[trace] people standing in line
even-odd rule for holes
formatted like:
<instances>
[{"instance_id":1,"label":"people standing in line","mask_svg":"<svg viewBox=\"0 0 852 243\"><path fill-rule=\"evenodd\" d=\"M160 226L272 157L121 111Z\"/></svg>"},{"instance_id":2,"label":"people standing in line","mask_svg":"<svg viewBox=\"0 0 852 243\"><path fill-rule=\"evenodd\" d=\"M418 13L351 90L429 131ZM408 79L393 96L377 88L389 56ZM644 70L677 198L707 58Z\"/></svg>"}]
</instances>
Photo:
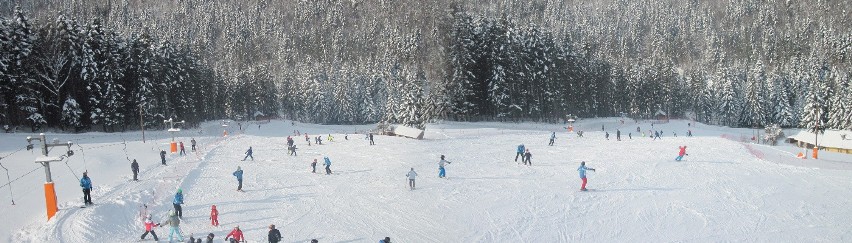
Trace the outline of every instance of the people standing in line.
<instances>
[{"instance_id":1,"label":"people standing in line","mask_svg":"<svg viewBox=\"0 0 852 243\"><path fill-rule=\"evenodd\" d=\"M131 164L131 168L133 175L133 181L138 181L137 177L138 175L139 170L139 166L136 160L134 159Z\"/></svg>"},{"instance_id":2,"label":"people standing in line","mask_svg":"<svg viewBox=\"0 0 852 243\"><path fill-rule=\"evenodd\" d=\"M183 142L181 140L179 143L180 152L179 153L180 156L186 155L185 151L185 147Z\"/></svg>"},{"instance_id":3,"label":"people standing in line","mask_svg":"<svg viewBox=\"0 0 852 243\"><path fill-rule=\"evenodd\" d=\"M242 161L245 161L247 157L248 158L250 157L252 160L253 162L253 155L252 157L253 151L251 145L248 150L245 153L246 155Z\"/></svg>"},{"instance_id":4,"label":"people standing in line","mask_svg":"<svg viewBox=\"0 0 852 243\"><path fill-rule=\"evenodd\" d=\"M446 178L445 165L446 164L451 164L451 162L450 161L446 161L444 155L442 155L440 156L439 167L439 173L438 177L441 178Z\"/></svg>"},{"instance_id":5,"label":"people standing in line","mask_svg":"<svg viewBox=\"0 0 852 243\"><path fill-rule=\"evenodd\" d=\"M142 236L141 234L141 240L144 240L146 236L150 233L153 237L154 241L158 241L158 237L154 231L154 227L157 227L161 225L158 223L155 224L152 220L152 214L147 214L145 222L144 220L145 234L144 232Z\"/></svg>"},{"instance_id":6,"label":"people standing in line","mask_svg":"<svg viewBox=\"0 0 852 243\"><path fill-rule=\"evenodd\" d=\"M369 137L370 145L375 145L373 135L372 133L369 133Z\"/></svg>"},{"instance_id":7,"label":"people standing in line","mask_svg":"<svg viewBox=\"0 0 852 243\"><path fill-rule=\"evenodd\" d=\"M227 236L226 234L225 240L231 243L235 243L240 242L245 240L243 234L243 233L239 228L239 226L236 226Z\"/></svg>"},{"instance_id":8,"label":"people standing in line","mask_svg":"<svg viewBox=\"0 0 852 243\"><path fill-rule=\"evenodd\" d=\"M93 205L90 194L93 187L92 186L91 179L88 177L87 172L83 172L83 176L80 180L80 185L82 188L83 193L84 205Z\"/></svg>"},{"instance_id":9,"label":"people standing in line","mask_svg":"<svg viewBox=\"0 0 852 243\"><path fill-rule=\"evenodd\" d=\"M193 137L190 142L191 142L191 151L194 152L196 151L196 147L197 143L195 139Z\"/></svg>"},{"instance_id":10,"label":"people standing in line","mask_svg":"<svg viewBox=\"0 0 852 243\"><path fill-rule=\"evenodd\" d=\"M525 148L524 144L521 144L517 146L515 161L516 163L518 158L518 157L522 157L524 154Z\"/></svg>"},{"instance_id":11,"label":"people standing in line","mask_svg":"<svg viewBox=\"0 0 852 243\"><path fill-rule=\"evenodd\" d=\"M177 234L178 241L183 241L183 237L179 227L180 225L181 218L178 213L177 213L173 211L169 213L169 217L166 221L161 224L164 225L169 225L170 229L169 237L169 241L170 243L173 239L174 235Z\"/></svg>"},{"instance_id":12,"label":"people standing in line","mask_svg":"<svg viewBox=\"0 0 852 243\"><path fill-rule=\"evenodd\" d=\"M243 192L242 188L243 180L243 171L240 166L238 166L236 171L232 173L236 178L238 182L238 186L237 191Z\"/></svg>"},{"instance_id":13,"label":"people standing in line","mask_svg":"<svg viewBox=\"0 0 852 243\"><path fill-rule=\"evenodd\" d=\"M588 190L586 188L587 181L586 172L587 170L594 171L596 170L593 168L589 168L585 166L585 161L583 161L580 166L577 170L579 171L579 175L582 181L581 189L579 190L584 191Z\"/></svg>"},{"instance_id":14,"label":"people standing in line","mask_svg":"<svg viewBox=\"0 0 852 243\"><path fill-rule=\"evenodd\" d=\"M556 138L555 132L552 132L551 137L550 135L549 146L553 146L555 142L555 138Z\"/></svg>"},{"instance_id":15,"label":"people standing in line","mask_svg":"<svg viewBox=\"0 0 852 243\"><path fill-rule=\"evenodd\" d=\"M312 173L316 173L316 171L317 159L315 158L311 164L312 169Z\"/></svg>"},{"instance_id":16,"label":"people standing in line","mask_svg":"<svg viewBox=\"0 0 852 243\"><path fill-rule=\"evenodd\" d=\"M328 175L332 174L332 171L330 169L331 162L329 158L326 156L324 156L324 162L326 173L326 175Z\"/></svg>"},{"instance_id":17,"label":"people standing in line","mask_svg":"<svg viewBox=\"0 0 852 243\"><path fill-rule=\"evenodd\" d=\"M184 204L184 197L182 193L182 189L178 189L173 199L174 212L178 217L182 219L182 209L181 205Z\"/></svg>"},{"instance_id":18,"label":"people standing in line","mask_svg":"<svg viewBox=\"0 0 852 243\"><path fill-rule=\"evenodd\" d=\"M525 149L525 153L524 156L523 161L525 165L531 166L531 156L532 156L529 150L530 149Z\"/></svg>"},{"instance_id":19,"label":"people standing in line","mask_svg":"<svg viewBox=\"0 0 852 243\"><path fill-rule=\"evenodd\" d=\"M219 226L219 224L218 217L219 213L216 207L216 205L212 205L211 207L210 218L212 227L213 226Z\"/></svg>"},{"instance_id":20,"label":"people standing in line","mask_svg":"<svg viewBox=\"0 0 852 243\"><path fill-rule=\"evenodd\" d=\"M269 243L277 243L281 241L282 239L282 237L280 232L277 228L276 230L274 223L269 226L268 239Z\"/></svg>"},{"instance_id":21,"label":"people standing in line","mask_svg":"<svg viewBox=\"0 0 852 243\"><path fill-rule=\"evenodd\" d=\"M410 190L414 190L415 188L415 179L417 175L417 174L412 167L411 169L406 175L409 181Z\"/></svg>"},{"instance_id":22,"label":"people standing in line","mask_svg":"<svg viewBox=\"0 0 852 243\"><path fill-rule=\"evenodd\" d=\"M166 162L166 152L165 150L161 150L160 153L161 161L162 165L167 165Z\"/></svg>"},{"instance_id":23,"label":"people standing in line","mask_svg":"<svg viewBox=\"0 0 852 243\"><path fill-rule=\"evenodd\" d=\"M687 155L685 151L686 151L686 146L679 146L679 151L678 156L674 159L677 161L681 161L684 155Z\"/></svg>"}]
</instances>

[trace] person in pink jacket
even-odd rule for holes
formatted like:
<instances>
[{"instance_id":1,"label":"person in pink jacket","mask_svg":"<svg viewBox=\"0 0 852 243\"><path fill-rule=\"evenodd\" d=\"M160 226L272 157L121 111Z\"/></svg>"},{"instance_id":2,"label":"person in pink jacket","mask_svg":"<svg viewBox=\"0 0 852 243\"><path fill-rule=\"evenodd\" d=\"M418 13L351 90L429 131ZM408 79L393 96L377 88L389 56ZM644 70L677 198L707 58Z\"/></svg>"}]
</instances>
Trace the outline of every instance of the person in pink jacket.
<instances>
[{"instance_id":1,"label":"person in pink jacket","mask_svg":"<svg viewBox=\"0 0 852 243\"><path fill-rule=\"evenodd\" d=\"M145 228L146 232L141 236L141 239L144 240L146 236L150 233L153 237L155 241L158 241L158 238L156 234L153 229L155 227L161 225L158 223L154 223L151 218L151 214L148 214L144 223Z\"/></svg>"},{"instance_id":2,"label":"person in pink jacket","mask_svg":"<svg viewBox=\"0 0 852 243\"><path fill-rule=\"evenodd\" d=\"M679 151L678 156L674 159L677 161L681 161L684 155L687 155L685 151L686 150L686 146L679 146Z\"/></svg>"}]
</instances>

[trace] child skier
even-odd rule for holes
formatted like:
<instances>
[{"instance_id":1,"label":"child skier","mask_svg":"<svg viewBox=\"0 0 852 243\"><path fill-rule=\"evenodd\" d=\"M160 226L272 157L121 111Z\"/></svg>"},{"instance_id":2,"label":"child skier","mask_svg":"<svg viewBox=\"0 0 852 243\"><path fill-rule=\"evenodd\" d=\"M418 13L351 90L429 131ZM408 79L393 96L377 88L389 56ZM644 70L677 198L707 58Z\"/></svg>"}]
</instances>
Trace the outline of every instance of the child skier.
<instances>
[{"instance_id":1,"label":"child skier","mask_svg":"<svg viewBox=\"0 0 852 243\"><path fill-rule=\"evenodd\" d=\"M239 226L236 226L227 236L226 234L225 240L229 242L234 243L238 242L245 241L242 231L239 228Z\"/></svg>"},{"instance_id":2,"label":"child skier","mask_svg":"<svg viewBox=\"0 0 852 243\"><path fill-rule=\"evenodd\" d=\"M212 227L213 226L219 226L218 217L219 212L218 211L216 207L216 205L212 205L211 207L210 218Z\"/></svg>"},{"instance_id":3,"label":"child skier","mask_svg":"<svg viewBox=\"0 0 852 243\"><path fill-rule=\"evenodd\" d=\"M161 150L160 154L161 160L162 165L167 165L166 162L166 154L165 150Z\"/></svg>"},{"instance_id":4,"label":"child skier","mask_svg":"<svg viewBox=\"0 0 852 243\"><path fill-rule=\"evenodd\" d=\"M582 181L581 191L585 191L587 190L585 186L586 186L587 183L586 170L596 171L595 170L594 168L589 168L585 166L585 162L583 161L580 166L577 170L579 171L579 175Z\"/></svg>"},{"instance_id":5,"label":"child skier","mask_svg":"<svg viewBox=\"0 0 852 243\"><path fill-rule=\"evenodd\" d=\"M237 191L243 192L242 188L243 176L243 170L238 165L237 170L231 175L234 175L238 181L238 186Z\"/></svg>"},{"instance_id":6,"label":"child skier","mask_svg":"<svg viewBox=\"0 0 852 243\"><path fill-rule=\"evenodd\" d=\"M523 161L525 165L531 166L531 154L528 148L527 150L526 148Z\"/></svg>"},{"instance_id":7,"label":"child skier","mask_svg":"<svg viewBox=\"0 0 852 243\"><path fill-rule=\"evenodd\" d=\"M317 158L316 160L315 158L311 164L312 169L312 173L316 173Z\"/></svg>"},{"instance_id":8,"label":"child skier","mask_svg":"<svg viewBox=\"0 0 852 243\"><path fill-rule=\"evenodd\" d=\"M181 204L184 204L183 199L182 189L178 189L175 195L173 200L174 212L178 217L182 218L182 209Z\"/></svg>"},{"instance_id":9,"label":"child skier","mask_svg":"<svg viewBox=\"0 0 852 243\"><path fill-rule=\"evenodd\" d=\"M553 146L555 141L556 136L555 133L556 132L552 132L549 142L549 146Z\"/></svg>"},{"instance_id":10,"label":"child skier","mask_svg":"<svg viewBox=\"0 0 852 243\"><path fill-rule=\"evenodd\" d=\"M330 169L331 162L329 158L326 156L324 156L324 163L326 171L326 175L330 175L332 173Z\"/></svg>"},{"instance_id":11,"label":"child skier","mask_svg":"<svg viewBox=\"0 0 852 243\"><path fill-rule=\"evenodd\" d=\"M190 142L191 142L191 149L194 153L196 150L196 145L197 143L195 139L193 137Z\"/></svg>"},{"instance_id":12,"label":"child skier","mask_svg":"<svg viewBox=\"0 0 852 243\"><path fill-rule=\"evenodd\" d=\"M158 238L156 234L153 229L153 227L157 226L161 226L160 225L159 223L154 223L151 218L152 218L151 214L148 214L144 223L145 230L146 230L141 237L142 240L144 240L146 236L150 233L153 237L155 241L158 241Z\"/></svg>"},{"instance_id":13,"label":"child skier","mask_svg":"<svg viewBox=\"0 0 852 243\"><path fill-rule=\"evenodd\" d=\"M409 181L410 190L414 190L415 188L415 178L417 175L417 174L412 167L411 169L406 175Z\"/></svg>"},{"instance_id":14,"label":"child skier","mask_svg":"<svg viewBox=\"0 0 852 243\"><path fill-rule=\"evenodd\" d=\"M179 241L183 241L183 238L179 227L180 223L180 218L177 213L173 211L169 213L169 218L163 223L160 225L164 225L168 224L170 228L169 238L169 242L171 242L175 233L177 233L178 242Z\"/></svg>"},{"instance_id":15,"label":"child skier","mask_svg":"<svg viewBox=\"0 0 852 243\"><path fill-rule=\"evenodd\" d=\"M91 181L87 174L87 172L83 172L83 176L80 180L80 185L82 189L84 196L84 205L93 205L93 203L91 200L91 196L90 194L93 187L92 186Z\"/></svg>"},{"instance_id":16,"label":"child skier","mask_svg":"<svg viewBox=\"0 0 852 243\"><path fill-rule=\"evenodd\" d=\"M685 149L686 151L686 146L679 146L679 151L678 156L674 159L677 161L681 161L684 155L686 155Z\"/></svg>"},{"instance_id":17,"label":"child skier","mask_svg":"<svg viewBox=\"0 0 852 243\"><path fill-rule=\"evenodd\" d=\"M311 143L309 137L307 133L303 134L305 135L305 139L309 146L311 146Z\"/></svg>"},{"instance_id":18,"label":"child skier","mask_svg":"<svg viewBox=\"0 0 852 243\"><path fill-rule=\"evenodd\" d=\"M182 155L186 155L185 151L185 147L183 142L181 142L183 141L179 142L180 151L179 155L184 156Z\"/></svg>"},{"instance_id":19,"label":"child skier","mask_svg":"<svg viewBox=\"0 0 852 243\"><path fill-rule=\"evenodd\" d=\"M451 164L451 162L445 160L445 156L443 155L440 156L439 167L439 178L446 178L445 167L445 163L447 164Z\"/></svg>"},{"instance_id":20,"label":"child skier","mask_svg":"<svg viewBox=\"0 0 852 243\"><path fill-rule=\"evenodd\" d=\"M133 181L138 181L137 177L139 170L139 166L136 160L134 159L131 164L131 168L133 173Z\"/></svg>"},{"instance_id":21,"label":"child skier","mask_svg":"<svg viewBox=\"0 0 852 243\"><path fill-rule=\"evenodd\" d=\"M517 151L515 161L516 163L518 158L520 155L521 157L523 156L525 151L525 147L524 144L520 144L519 146L518 144Z\"/></svg>"}]
</instances>

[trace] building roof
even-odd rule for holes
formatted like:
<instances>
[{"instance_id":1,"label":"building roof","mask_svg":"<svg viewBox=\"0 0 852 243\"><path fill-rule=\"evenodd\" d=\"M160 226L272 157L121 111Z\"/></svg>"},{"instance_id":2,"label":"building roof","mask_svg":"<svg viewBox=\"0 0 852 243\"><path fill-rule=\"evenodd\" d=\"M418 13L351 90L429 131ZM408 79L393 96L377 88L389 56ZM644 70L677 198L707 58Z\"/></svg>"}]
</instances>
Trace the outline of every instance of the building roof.
<instances>
[{"instance_id":1,"label":"building roof","mask_svg":"<svg viewBox=\"0 0 852 243\"><path fill-rule=\"evenodd\" d=\"M827 147L847 149L852 149L852 131L840 130L825 130L824 134L818 135L818 145L822 147ZM809 132L806 130L802 130L796 134L787 138L789 138L808 143L813 145L815 137L814 133Z\"/></svg>"}]
</instances>

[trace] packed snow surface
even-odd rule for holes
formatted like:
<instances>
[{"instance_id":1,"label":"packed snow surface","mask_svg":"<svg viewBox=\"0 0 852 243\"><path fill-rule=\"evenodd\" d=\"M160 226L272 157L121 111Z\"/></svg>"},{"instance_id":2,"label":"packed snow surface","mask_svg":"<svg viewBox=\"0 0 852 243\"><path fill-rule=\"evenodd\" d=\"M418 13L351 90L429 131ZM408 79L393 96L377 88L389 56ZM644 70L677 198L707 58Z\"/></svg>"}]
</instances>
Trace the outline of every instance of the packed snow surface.
<instances>
[{"instance_id":1,"label":"packed snow surface","mask_svg":"<svg viewBox=\"0 0 852 243\"><path fill-rule=\"evenodd\" d=\"M167 150L171 135L164 131L147 131L145 144L139 132L116 133L48 134L48 140L74 141L75 155L51 166L60 204L57 216L46 222L43 189L44 171L35 161L39 151L17 151L27 145L24 133L0 135L0 161L15 182L0 189L0 240L11 242L137 242L144 231L142 215L151 213L155 221L164 222L178 187L185 193L183 236L215 234L218 242L234 227L239 225L250 242L265 242L268 225L275 224L287 242L376 242L388 235L395 242L647 242L651 241L852 242L852 155L822 152L819 160L794 158L802 150L788 145L773 147L750 143L754 130L717 127L680 121L658 124L608 118L579 120L574 130L585 130L583 138L567 131L564 124L516 123L446 123L428 124L424 140L375 135L376 145L370 145L362 132L374 126L329 126L277 121L263 124L247 123L225 127L216 122L175 133L176 141L183 141L188 151L190 138L198 139L199 149L184 156L169 154L166 166L160 165L158 151ZM93 206L83 208L78 178L86 170L93 181ZM294 137L298 156L287 156L286 137L296 131L322 137L323 145L307 145L304 135ZM577 169L581 161L597 171L588 172L590 191L581 192ZM523 143L532 153L532 167L514 162L516 146ZM131 181L130 162L136 158L141 166L140 182ZM416 190L409 190L405 174L413 167L418 173ZM448 159L447 179L437 177L440 154ZM209 225L210 205L217 205L221 227ZM238 192L234 172L239 165L244 171L244 192ZM653 140L635 129L645 132L663 130L662 139ZM324 175L323 156L330 158L333 175ZM684 160L675 162L679 146L688 146ZM168 228L156 228L161 242L168 240ZM240 161L250 145L255 160ZM54 146L50 156L60 156L67 149ZM552 131L557 132L555 146L547 146ZM311 173L310 162L317 158L317 173ZM622 141L616 141L616 128L621 131ZM695 137L684 136L691 129ZM231 136L221 136L226 128Z\"/></svg>"}]
</instances>

